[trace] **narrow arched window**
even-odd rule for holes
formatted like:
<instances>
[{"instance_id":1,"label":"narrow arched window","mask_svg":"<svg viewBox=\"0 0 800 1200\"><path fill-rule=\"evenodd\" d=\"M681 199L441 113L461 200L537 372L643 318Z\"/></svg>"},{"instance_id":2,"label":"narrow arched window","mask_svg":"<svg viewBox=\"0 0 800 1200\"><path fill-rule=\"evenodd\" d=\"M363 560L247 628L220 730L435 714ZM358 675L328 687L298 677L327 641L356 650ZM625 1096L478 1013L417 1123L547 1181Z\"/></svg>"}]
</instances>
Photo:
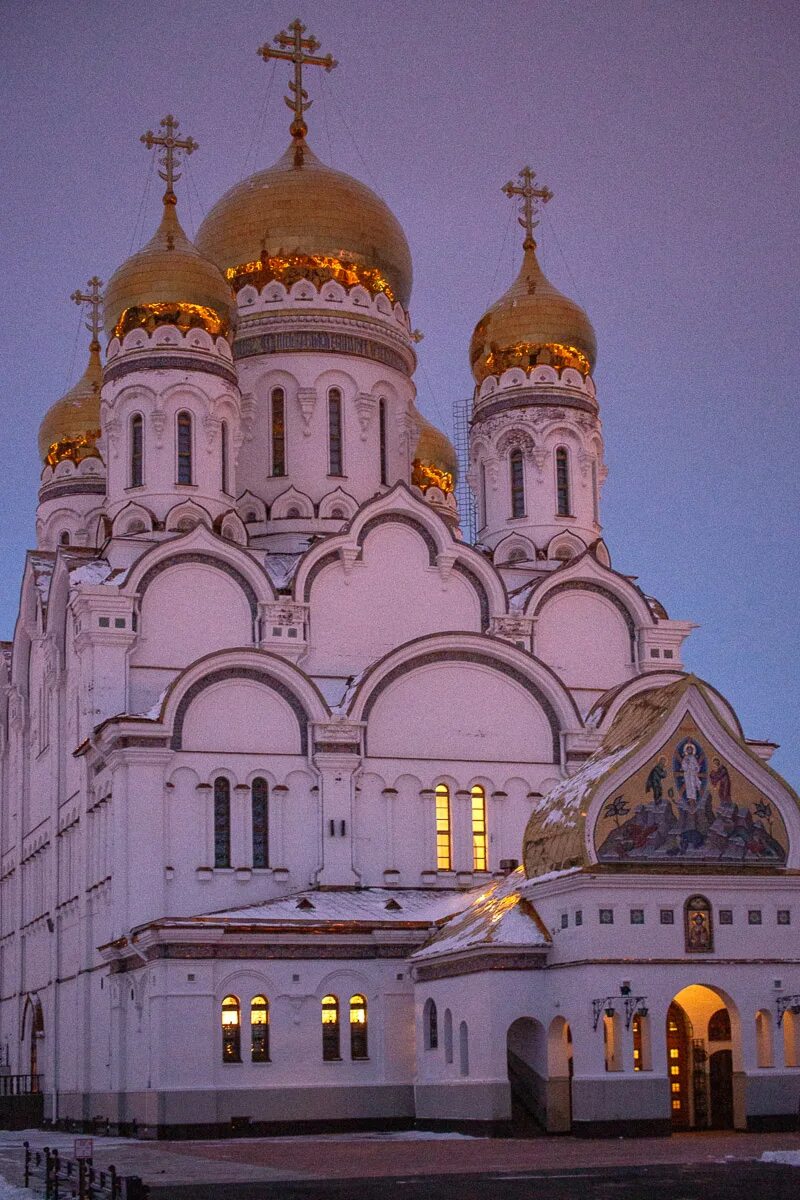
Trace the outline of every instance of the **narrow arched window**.
<instances>
[{"instance_id":1,"label":"narrow arched window","mask_svg":"<svg viewBox=\"0 0 800 1200\"><path fill-rule=\"evenodd\" d=\"M139 487L143 486L143 465L144 437L143 418L141 414L135 414L131 417L130 430L130 487Z\"/></svg>"},{"instance_id":2,"label":"narrow arched window","mask_svg":"<svg viewBox=\"0 0 800 1200\"><path fill-rule=\"evenodd\" d=\"M231 866L231 825L230 802L230 781L224 777L218 777L214 782L214 867L219 868L226 868Z\"/></svg>"},{"instance_id":3,"label":"narrow arched window","mask_svg":"<svg viewBox=\"0 0 800 1200\"><path fill-rule=\"evenodd\" d=\"M442 783L436 786L435 791L436 852L437 860L437 870L452 870L452 849L450 799L449 787Z\"/></svg>"},{"instance_id":4,"label":"narrow arched window","mask_svg":"<svg viewBox=\"0 0 800 1200\"><path fill-rule=\"evenodd\" d=\"M445 1059L448 1064L452 1064L453 1060L453 1023L451 1010L447 1008L444 1015L444 1041Z\"/></svg>"},{"instance_id":5,"label":"narrow arched window","mask_svg":"<svg viewBox=\"0 0 800 1200\"><path fill-rule=\"evenodd\" d=\"M481 461L479 478L480 488L479 500L480 518L480 527L484 528L487 522L487 499L486 476L486 465Z\"/></svg>"},{"instance_id":6,"label":"narrow arched window","mask_svg":"<svg viewBox=\"0 0 800 1200\"><path fill-rule=\"evenodd\" d=\"M177 484L192 484L193 480L192 449L192 418L190 412L182 411L177 415Z\"/></svg>"},{"instance_id":7,"label":"narrow arched window","mask_svg":"<svg viewBox=\"0 0 800 1200\"><path fill-rule=\"evenodd\" d=\"M562 516L570 515L570 488L568 450L563 447L558 447L555 454L556 482L557 515Z\"/></svg>"},{"instance_id":8,"label":"narrow arched window","mask_svg":"<svg viewBox=\"0 0 800 1200\"><path fill-rule=\"evenodd\" d=\"M509 456L511 512L513 518L523 517L525 513L525 498L523 457L521 451L515 449Z\"/></svg>"},{"instance_id":9,"label":"narrow arched window","mask_svg":"<svg viewBox=\"0 0 800 1200\"><path fill-rule=\"evenodd\" d=\"M461 1076L467 1076L469 1073L469 1046L468 1027L466 1022L462 1021L459 1027L459 1068Z\"/></svg>"},{"instance_id":10,"label":"narrow arched window","mask_svg":"<svg viewBox=\"0 0 800 1200\"><path fill-rule=\"evenodd\" d=\"M486 800L484 788L476 784L471 790L471 810L472 832L473 862L473 871L487 871L487 834L486 811Z\"/></svg>"},{"instance_id":11,"label":"narrow arched window","mask_svg":"<svg viewBox=\"0 0 800 1200\"><path fill-rule=\"evenodd\" d=\"M328 399L329 453L329 475L343 476L342 416L342 401L341 392L337 387L329 390Z\"/></svg>"},{"instance_id":12,"label":"narrow arched window","mask_svg":"<svg viewBox=\"0 0 800 1200\"><path fill-rule=\"evenodd\" d=\"M256 995L251 999L250 1014L251 1042L251 1062L266 1062L270 1061L269 1038L269 1004L267 998L262 995Z\"/></svg>"},{"instance_id":13,"label":"narrow arched window","mask_svg":"<svg viewBox=\"0 0 800 1200\"><path fill-rule=\"evenodd\" d=\"M263 778L255 778L251 787L252 829L252 851L254 868L265 868L269 866L269 824L268 801L268 784Z\"/></svg>"},{"instance_id":14,"label":"narrow arched window","mask_svg":"<svg viewBox=\"0 0 800 1200\"><path fill-rule=\"evenodd\" d=\"M438 1049L438 1016L436 1004L430 997L426 1002L424 1010L424 1031L425 1045L426 1049Z\"/></svg>"},{"instance_id":15,"label":"narrow arched window","mask_svg":"<svg viewBox=\"0 0 800 1200\"><path fill-rule=\"evenodd\" d=\"M338 999L335 995L329 994L323 997L321 1005L323 1061L334 1061L340 1059L340 1036L339 1003Z\"/></svg>"},{"instance_id":16,"label":"narrow arched window","mask_svg":"<svg viewBox=\"0 0 800 1200\"><path fill-rule=\"evenodd\" d=\"M593 515L595 524L599 524L599 489L597 465L597 460L593 458L591 466L592 493L593 505Z\"/></svg>"},{"instance_id":17,"label":"narrow arched window","mask_svg":"<svg viewBox=\"0 0 800 1200\"><path fill-rule=\"evenodd\" d=\"M274 388L271 395L271 439L272 475L281 477L286 474L286 440L285 417L285 394L283 388Z\"/></svg>"},{"instance_id":18,"label":"narrow arched window","mask_svg":"<svg viewBox=\"0 0 800 1200\"><path fill-rule=\"evenodd\" d=\"M388 484L387 435L387 407L386 400L382 398L379 402L379 431L380 453L380 480L381 484Z\"/></svg>"},{"instance_id":19,"label":"narrow arched window","mask_svg":"<svg viewBox=\"0 0 800 1200\"><path fill-rule=\"evenodd\" d=\"M650 1020L647 1008L643 1009L635 1014L632 1021L633 1047L633 1063L634 1071L648 1071L652 1069L652 1058L650 1030Z\"/></svg>"},{"instance_id":20,"label":"narrow arched window","mask_svg":"<svg viewBox=\"0 0 800 1200\"><path fill-rule=\"evenodd\" d=\"M221 1013L222 1039L222 1059L224 1063L237 1063L241 1061L241 1011L239 998L234 995L228 995L222 1000Z\"/></svg>"},{"instance_id":21,"label":"narrow arched window","mask_svg":"<svg viewBox=\"0 0 800 1200\"><path fill-rule=\"evenodd\" d=\"M221 489L226 495L229 491L229 450L228 425L224 420L221 424Z\"/></svg>"},{"instance_id":22,"label":"narrow arched window","mask_svg":"<svg viewBox=\"0 0 800 1200\"><path fill-rule=\"evenodd\" d=\"M360 994L351 996L349 1011L351 1060L364 1060L368 1058L368 1037L367 1004L366 998Z\"/></svg>"},{"instance_id":23,"label":"narrow arched window","mask_svg":"<svg viewBox=\"0 0 800 1200\"><path fill-rule=\"evenodd\" d=\"M60 533L59 538L59 544L62 546L68 546L70 543L70 536L69 531L65 530Z\"/></svg>"}]
</instances>

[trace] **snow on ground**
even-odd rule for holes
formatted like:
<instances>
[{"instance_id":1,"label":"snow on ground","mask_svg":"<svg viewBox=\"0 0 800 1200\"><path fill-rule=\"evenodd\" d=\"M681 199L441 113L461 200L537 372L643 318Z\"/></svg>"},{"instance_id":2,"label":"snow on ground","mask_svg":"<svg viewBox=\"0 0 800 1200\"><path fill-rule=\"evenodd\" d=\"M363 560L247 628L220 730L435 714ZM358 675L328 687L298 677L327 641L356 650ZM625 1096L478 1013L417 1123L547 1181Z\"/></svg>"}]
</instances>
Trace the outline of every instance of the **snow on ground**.
<instances>
[{"instance_id":1,"label":"snow on ground","mask_svg":"<svg viewBox=\"0 0 800 1200\"><path fill-rule=\"evenodd\" d=\"M766 1151L762 1153L759 1161L776 1163L800 1167L800 1150L780 1150L778 1151Z\"/></svg>"},{"instance_id":2,"label":"snow on ground","mask_svg":"<svg viewBox=\"0 0 800 1200\"><path fill-rule=\"evenodd\" d=\"M3 1176L0 1176L0 1200L31 1200L32 1195L32 1191L28 1189L16 1187L8 1182Z\"/></svg>"}]
</instances>

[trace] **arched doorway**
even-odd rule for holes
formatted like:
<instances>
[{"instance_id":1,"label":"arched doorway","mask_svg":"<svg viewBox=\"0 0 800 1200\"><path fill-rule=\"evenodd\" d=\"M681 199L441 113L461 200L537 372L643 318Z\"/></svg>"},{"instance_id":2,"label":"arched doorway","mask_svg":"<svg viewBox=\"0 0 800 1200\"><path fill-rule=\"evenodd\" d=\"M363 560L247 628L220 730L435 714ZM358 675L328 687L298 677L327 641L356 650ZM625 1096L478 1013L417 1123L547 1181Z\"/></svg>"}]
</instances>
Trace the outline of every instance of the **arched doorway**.
<instances>
[{"instance_id":1,"label":"arched doorway","mask_svg":"<svg viewBox=\"0 0 800 1200\"><path fill-rule=\"evenodd\" d=\"M41 1079L40 1044L44 1036L44 1024L41 1004L38 997L27 996L23 1013L21 1037L23 1041L28 1040L29 1091L34 1093L40 1090Z\"/></svg>"},{"instance_id":2,"label":"arched doorway","mask_svg":"<svg viewBox=\"0 0 800 1200\"><path fill-rule=\"evenodd\" d=\"M507 1065L511 1102L511 1123L513 1135L520 1138L547 1129L548 1072L547 1063L547 1038L543 1025L532 1018L522 1017L513 1022L507 1033Z\"/></svg>"},{"instance_id":3,"label":"arched doorway","mask_svg":"<svg viewBox=\"0 0 800 1200\"><path fill-rule=\"evenodd\" d=\"M741 1058L738 1017L729 1000L716 990L704 985L693 984L678 992L669 1007L666 1026L667 1055L672 1125L675 1130L727 1129L736 1127L735 1065Z\"/></svg>"}]
</instances>

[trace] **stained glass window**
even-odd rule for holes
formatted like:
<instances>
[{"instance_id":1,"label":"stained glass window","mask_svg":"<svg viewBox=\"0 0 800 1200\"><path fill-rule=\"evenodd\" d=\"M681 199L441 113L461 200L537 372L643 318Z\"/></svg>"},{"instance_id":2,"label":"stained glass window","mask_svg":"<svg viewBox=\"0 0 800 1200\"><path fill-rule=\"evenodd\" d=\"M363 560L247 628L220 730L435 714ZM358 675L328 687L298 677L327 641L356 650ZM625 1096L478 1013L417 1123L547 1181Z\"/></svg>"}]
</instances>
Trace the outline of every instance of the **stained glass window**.
<instances>
[{"instance_id":1,"label":"stained glass window","mask_svg":"<svg viewBox=\"0 0 800 1200\"><path fill-rule=\"evenodd\" d=\"M351 1060L368 1059L368 1039L367 1006L366 998L362 995L356 994L351 997L349 1011L350 1028Z\"/></svg>"},{"instance_id":2,"label":"stained glass window","mask_svg":"<svg viewBox=\"0 0 800 1200\"><path fill-rule=\"evenodd\" d=\"M485 791L480 785L474 785L471 790L472 839L473 849L473 871L486 871L488 858L487 851L487 832Z\"/></svg>"},{"instance_id":3,"label":"stained glass window","mask_svg":"<svg viewBox=\"0 0 800 1200\"><path fill-rule=\"evenodd\" d=\"M281 477L286 474L286 465L285 440L286 436L285 423L285 396L283 388L274 388L271 395L271 439L272 461L272 475Z\"/></svg>"},{"instance_id":4,"label":"stained glass window","mask_svg":"<svg viewBox=\"0 0 800 1200\"><path fill-rule=\"evenodd\" d=\"M557 515L570 515L570 491L569 472L568 451L563 447L559 447L556 451L555 459L556 471Z\"/></svg>"},{"instance_id":5,"label":"stained glass window","mask_svg":"<svg viewBox=\"0 0 800 1200\"><path fill-rule=\"evenodd\" d=\"M262 995L257 995L252 998L250 1012L251 1038L251 1062L269 1062L269 1004L267 998Z\"/></svg>"},{"instance_id":6,"label":"stained glass window","mask_svg":"<svg viewBox=\"0 0 800 1200\"><path fill-rule=\"evenodd\" d=\"M266 781L262 778L253 779L251 790L252 816L252 842L253 868L265 868L269 866L269 813L268 786Z\"/></svg>"},{"instance_id":7,"label":"stained glass window","mask_svg":"<svg viewBox=\"0 0 800 1200\"><path fill-rule=\"evenodd\" d=\"M143 485L143 443L144 439L143 418L141 414L134 414L131 420L131 447L130 470L130 487L139 487Z\"/></svg>"},{"instance_id":8,"label":"stained glass window","mask_svg":"<svg viewBox=\"0 0 800 1200\"><path fill-rule=\"evenodd\" d=\"M437 870L452 870L452 857L450 803L449 788L444 784L438 784L435 790L436 840Z\"/></svg>"},{"instance_id":9,"label":"stained glass window","mask_svg":"<svg viewBox=\"0 0 800 1200\"><path fill-rule=\"evenodd\" d=\"M511 502L511 514L513 518L523 517L525 513L525 500L524 477L523 459L521 451L515 449L509 456Z\"/></svg>"},{"instance_id":10,"label":"stained glass window","mask_svg":"<svg viewBox=\"0 0 800 1200\"><path fill-rule=\"evenodd\" d=\"M239 998L234 995L228 995L222 1000L221 1013L222 1037L223 1044L222 1049L223 1063L241 1062L241 1014Z\"/></svg>"},{"instance_id":11,"label":"stained glass window","mask_svg":"<svg viewBox=\"0 0 800 1200\"><path fill-rule=\"evenodd\" d=\"M332 388L328 393L329 445L329 475L343 476L342 418L342 402L341 393L338 388Z\"/></svg>"},{"instance_id":12,"label":"stained glass window","mask_svg":"<svg viewBox=\"0 0 800 1200\"><path fill-rule=\"evenodd\" d=\"M321 1007L323 1061L332 1061L340 1059L340 1043L339 1002L335 995L329 994L322 998Z\"/></svg>"},{"instance_id":13,"label":"stained glass window","mask_svg":"<svg viewBox=\"0 0 800 1200\"><path fill-rule=\"evenodd\" d=\"M224 777L218 777L214 782L214 867L219 868L226 868L231 866L231 857L230 834L231 830L230 809L230 781Z\"/></svg>"},{"instance_id":14,"label":"stained glass window","mask_svg":"<svg viewBox=\"0 0 800 1200\"><path fill-rule=\"evenodd\" d=\"M192 484L193 480L192 453L192 419L190 413L183 411L178 414L177 421L177 484Z\"/></svg>"}]
</instances>

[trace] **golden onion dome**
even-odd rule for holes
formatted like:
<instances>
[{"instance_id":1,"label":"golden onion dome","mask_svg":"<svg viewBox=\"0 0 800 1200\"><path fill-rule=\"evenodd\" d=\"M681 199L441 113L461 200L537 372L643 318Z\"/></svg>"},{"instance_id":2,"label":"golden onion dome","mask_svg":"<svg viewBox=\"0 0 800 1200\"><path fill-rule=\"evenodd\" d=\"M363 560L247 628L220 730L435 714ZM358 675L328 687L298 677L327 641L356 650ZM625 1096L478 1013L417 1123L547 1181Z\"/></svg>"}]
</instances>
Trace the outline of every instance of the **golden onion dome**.
<instances>
[{"instance_id":1,"label":"golden onion dome","mask_svg":"<svg viewBox=\"0 0 800 1200\"><path fill-rule=\"evenodd\" d=\"M100 457L96 444L100 434L100 393L102 382L102 370L99 342L93 341L90 348L89 362L79 381L48 410L40 426L38 444L40 457L45 464L53 467L67 458L76 463L88 457Z\"/></svg>"},{"instance_id":2,"label":"golden onion dome","mask_svg":"<svg viewBox=\"0 0 800 1200\"><path fill-rule=\"evenodd\" d=\"M412 466L412 484L418 487L425 493L430 487L437 487L447 494L454 492L458 478L459 470L458 456L455 447L446 435L418 412L421 423L421 429L413 457Z\"/></svg>"},{"instance_id":3,"label":"golden onion dome","mask_svg":"<svg viewBox=\"0 0 800 1200\"><path fill-rule=\"evenodd\" d=\"M470 344L470 361L474 377L479 386L489 375L498 375L514 366L527 370L538 364L549 364L558 369L569 367L579 370L584 377L593 370L597 354L595 334L589 319L581 307L557 290L544 275L535 253L535 242L526 245L520 273L508 291L488 309L476 326Z\"/></svg>"},{"instance_id":4,"label":"golden onion dome","mask_svg":"<svg viewBox=\"0 0 800 1200\"><path fill-rule=\"evenodd\" d=\"M142 327L150 332L159 325L174 325L184 331L200 326L213 336L225 336L229 330L234 302L230 286L217 268L188 239L178 220L174 197L168 192L165 197L162 220L153 238L119 268L111 278L104 293L104 325L110 337L123 337L132 329Z\"/></svg>"},{"instance_id":5,"label":"golden onion dome","mask_svg":"<svg viewBox=\"0 0 800 1200\"><path fill-rule=\"evenodd\" d=\"M220 199L202 223L196 239L199 249L223 270L236 291L249 283L260 289L275 278L289 287L299 278L310 278L317 286L333 278L348 288L361 283L372 295L381 292L408 308L412 282L412 266L409 248L401 226L386 204L363 183L322 163L302 140L293 142L281 158L270 167L237 184Z\"/></svg>"}]
</instances>

